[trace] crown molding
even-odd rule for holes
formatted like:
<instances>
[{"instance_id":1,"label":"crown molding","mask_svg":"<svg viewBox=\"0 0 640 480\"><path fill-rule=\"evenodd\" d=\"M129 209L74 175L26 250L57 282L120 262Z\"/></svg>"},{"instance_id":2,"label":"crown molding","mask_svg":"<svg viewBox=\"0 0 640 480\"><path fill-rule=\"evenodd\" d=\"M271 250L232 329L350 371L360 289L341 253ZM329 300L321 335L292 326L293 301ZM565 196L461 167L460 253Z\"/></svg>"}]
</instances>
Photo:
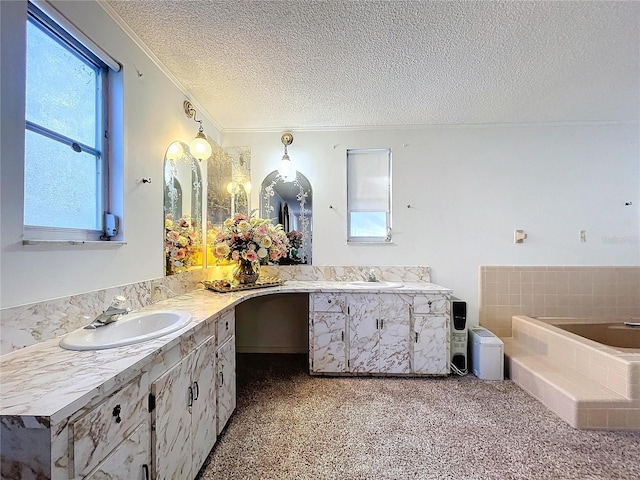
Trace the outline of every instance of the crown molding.
<instances>
[{"instance_id":1,"label":"crown molding","mask_svg":"<svg viewBox=\"0 0 640 480\"><path fill-rule=\"evenodd\" d=\"M474 128L488 128L549 127L590 126L636 126L640 127L640 121L569 121L565 122L521 122L452 124L437 124L381 125L339 126L320 126L280 127L276 126L247 128L224 128L221 133L226 134L269 133L275 133L288 131L299 132L326 132L359 131L404 130L443 129Z\"/></svg>"}]
</instances>

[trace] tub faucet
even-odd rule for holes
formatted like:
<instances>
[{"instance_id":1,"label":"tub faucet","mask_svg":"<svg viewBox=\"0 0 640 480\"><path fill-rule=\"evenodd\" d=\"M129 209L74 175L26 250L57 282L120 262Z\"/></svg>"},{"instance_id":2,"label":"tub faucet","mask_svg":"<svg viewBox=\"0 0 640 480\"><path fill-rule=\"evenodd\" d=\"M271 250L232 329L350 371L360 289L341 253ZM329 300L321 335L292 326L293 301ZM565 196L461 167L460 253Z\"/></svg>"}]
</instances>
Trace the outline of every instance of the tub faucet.
<instances>
[{"instance_id":1,"label":"tub faucet","mask_svg":"<svg viewBox=\"0 0 640 480\"><path fill-rule=\"evenodd\" d=\"M116 296L109 307L101 313L88 325L84 329L95 329L117 321L121 315L127 315L131 310L131 308L127 306L125 307L127 300L124 296Z\"/></svg>"}]
</instances>

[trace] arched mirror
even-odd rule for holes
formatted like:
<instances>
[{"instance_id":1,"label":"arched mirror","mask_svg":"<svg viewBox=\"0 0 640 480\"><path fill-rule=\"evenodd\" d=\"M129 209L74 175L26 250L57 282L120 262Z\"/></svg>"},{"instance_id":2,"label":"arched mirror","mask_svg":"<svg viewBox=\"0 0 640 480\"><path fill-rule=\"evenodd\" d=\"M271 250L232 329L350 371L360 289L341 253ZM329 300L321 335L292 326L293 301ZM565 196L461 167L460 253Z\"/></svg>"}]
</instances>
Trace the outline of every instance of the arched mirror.
<instances>
[{"instance_id":1,"label":"arched mirror","mask_svg":"<svg viewBox=\"0 0 640 480\"><path fill-rule=\"evenodd\" d=\"M296 178L292 181L286 183L277 171L273 171L262 181L261 188L260 217L272 219L273 223L279 223L283 225L290 242L290 250L288 256L279 260L279 264L283 265L290 264L312 264L312 189L309 181L301 172L296 172Z\"/></svg>"},{"instance_id":2,"label":"arched mirror","mask_svg":"<svg viewBox=\"0 0 640 480\"><path fill-rule=\"evenodd\" d=\"M165 268L165 274L170 275L195 268L202 268L203 263L202 198L202 177L198 161L191 155L188 144L177 141L171 144L165 153L164 168L164 194L165 236L164 246Z\"/></svg>"}]
</instances>

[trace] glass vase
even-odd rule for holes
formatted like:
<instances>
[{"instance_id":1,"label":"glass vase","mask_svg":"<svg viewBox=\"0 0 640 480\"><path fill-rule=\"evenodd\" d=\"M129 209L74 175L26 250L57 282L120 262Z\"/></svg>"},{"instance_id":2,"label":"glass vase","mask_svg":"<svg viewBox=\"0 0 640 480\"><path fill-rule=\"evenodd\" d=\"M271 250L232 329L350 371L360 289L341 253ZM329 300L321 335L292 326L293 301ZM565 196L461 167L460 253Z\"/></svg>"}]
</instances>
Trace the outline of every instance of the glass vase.
<instances>
[{"instance_id":1,"label":"glass vase","mask_svg":"<svg viewBox=\"0 0 640 480\"><path fill-rule=\"evenodd\" d=\"M259 276L260 266L259 262L253 262L246 260L239 260L233 275L235 280L238 284L245 285L254 284L258 280Z\"/></svg>"}]
</instances>

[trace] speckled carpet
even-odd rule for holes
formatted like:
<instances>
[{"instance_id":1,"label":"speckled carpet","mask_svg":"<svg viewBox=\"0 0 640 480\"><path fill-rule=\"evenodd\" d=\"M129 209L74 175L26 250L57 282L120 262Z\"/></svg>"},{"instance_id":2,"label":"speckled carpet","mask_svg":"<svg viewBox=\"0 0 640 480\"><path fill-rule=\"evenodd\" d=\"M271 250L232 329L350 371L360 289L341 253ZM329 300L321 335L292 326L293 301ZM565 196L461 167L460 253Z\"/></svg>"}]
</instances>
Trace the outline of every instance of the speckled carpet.
<instances>
[{"instance_id":1,"label":"speckled carpet","mask_svg":"<svg viewBox=\"0 0 640 480\"><path fill-rule=\"evenodd\" d=\"M640 479L640 432L607 432L574 430L511 381L497 382L480 381L471 375L464 377L407 379L389 378L336 378L312 377L307 374L306 356L238 354L238 407L198 476L198 480L337 479L483 479L580 479Z\"/></svg>"}]
</instances>

